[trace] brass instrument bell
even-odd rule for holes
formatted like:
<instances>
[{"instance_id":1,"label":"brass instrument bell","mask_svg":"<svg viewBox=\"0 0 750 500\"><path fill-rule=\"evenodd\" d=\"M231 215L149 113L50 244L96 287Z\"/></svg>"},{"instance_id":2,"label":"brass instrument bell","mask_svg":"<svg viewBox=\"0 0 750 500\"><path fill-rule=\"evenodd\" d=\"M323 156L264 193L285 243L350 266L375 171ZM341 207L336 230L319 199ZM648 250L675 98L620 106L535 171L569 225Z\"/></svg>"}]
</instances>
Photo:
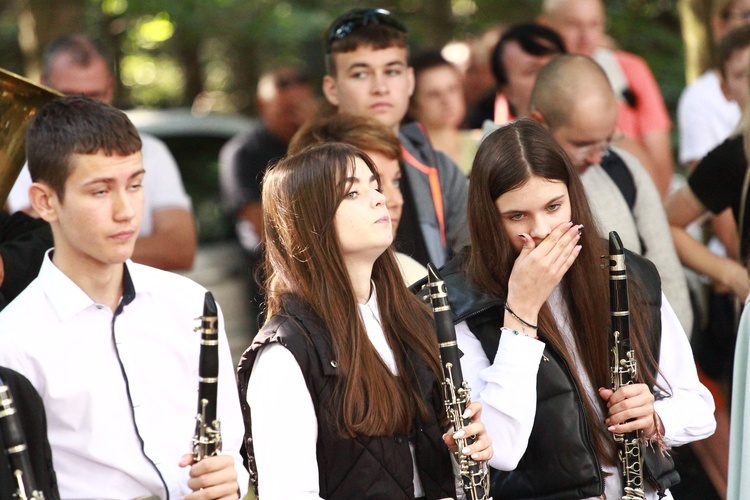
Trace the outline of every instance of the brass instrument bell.
<instances>
[{"instance_id":1,"label":"brass instrument bell","mask_svg":"<svg viewBox=\"0 0 750 500\"><path fill-rule=\"evenodd\" d=\"M26 133L31 119L40 107L62 94L43 86L36 84L25 78L0 68L0 205L4 204L11 189L22 168L25 161L25 143Z\"/></svg>"}]
</instances>

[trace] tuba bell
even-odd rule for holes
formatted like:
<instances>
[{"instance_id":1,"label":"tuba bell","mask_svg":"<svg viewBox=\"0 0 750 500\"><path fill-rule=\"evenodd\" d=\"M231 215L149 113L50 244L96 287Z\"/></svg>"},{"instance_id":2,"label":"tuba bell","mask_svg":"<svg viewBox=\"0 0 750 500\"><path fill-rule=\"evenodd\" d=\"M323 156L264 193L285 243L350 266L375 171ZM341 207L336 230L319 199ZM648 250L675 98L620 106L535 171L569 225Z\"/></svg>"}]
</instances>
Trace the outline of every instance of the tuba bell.
<instances>
[{"instance_id":1,"label":"tuba bell","mask_svg":"<svg viewBox=\"0 0 750 500\"><path fill-rule=\"evenodd\" d=\"M43 86L33 83L29 80L13 73L0 68L0 208L4 205L10 191L23 166L25 159L25 144L26 132L32 117L40 107L62 94Z\"/></svg>"}]
</instances>

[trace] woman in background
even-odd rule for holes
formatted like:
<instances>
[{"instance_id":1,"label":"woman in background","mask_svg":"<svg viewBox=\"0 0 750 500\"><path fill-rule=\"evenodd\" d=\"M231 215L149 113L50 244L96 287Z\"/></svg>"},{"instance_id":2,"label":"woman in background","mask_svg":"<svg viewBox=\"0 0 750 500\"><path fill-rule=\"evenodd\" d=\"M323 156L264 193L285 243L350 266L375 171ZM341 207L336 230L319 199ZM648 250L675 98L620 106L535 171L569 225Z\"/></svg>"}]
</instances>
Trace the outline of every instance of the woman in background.
<instances>
[{"instance_id":1,"label":"woman in background","mask_svg":"<svg viewBox=\"0 0 750 500\"><path fill-rule=\"evenodd\" d=\"M411 62L415 78L415 89L410 101L408 117L420 123L424 128L435 149L446 153L468 176L481 134L481 130L461 130L466 113L466 105L463 88L463 76L458 68L448 61L438 51L430 51L414 56Z\"/></svg>"}]
</instances>

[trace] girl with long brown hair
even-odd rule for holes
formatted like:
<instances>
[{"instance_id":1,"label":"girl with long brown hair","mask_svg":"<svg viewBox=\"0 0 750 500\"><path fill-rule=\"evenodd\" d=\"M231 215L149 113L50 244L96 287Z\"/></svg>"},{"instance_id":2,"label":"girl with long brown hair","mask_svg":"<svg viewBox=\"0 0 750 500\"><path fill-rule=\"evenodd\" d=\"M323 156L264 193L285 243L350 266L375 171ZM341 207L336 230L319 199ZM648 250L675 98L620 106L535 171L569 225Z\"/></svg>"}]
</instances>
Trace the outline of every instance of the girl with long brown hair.
<instances>
[{"instance_id":1,"label":"girl with long brown hair","mask_svg":"<svg viewBox=\"0 0 750 500\"><path fill-rule=\"evenodd\" d=\"M658 275L652 263L627 252L630 289L631 339L639 367L639 382L612 393L608 352L610 323L608 276L600 258L609 250L599 237L580 181L565 153L545 128L529 120L518 120L490 134L480 146L471 172L468 220L472 246L443 269L456 318L464 374L484 409L483 419L498 451L492 489L493 498L586 498L595 497L620 498L624 493L612 434L641 430L656 447L678 445L710 435L714 430L713 400L698 380L689 345L678 320L661 293ZM656 498L656 490L663 494L678 479L669 460L660 451L649 448L646 477L655 481L646 488L647 498Z\"/></svg>"},{"instance_id":2,"label":"girl with long brown hair","mask_svg":"<svg viewBox=\"0 0 750 500\"><path fill-rule=\"evenodd\" d=\"M428 308L406 290L393 255L391 223L377 172L369 157L356 148L337 142L312 147L282 160L265 175L263 193L268 306L267 321L240 362L239 378L246 425L246 444L251 475L263 500L278 498L442 498L456 495L448 444L453 444L453 436L442 436L446 430L440 385L441 375L433 323ZM480 461L492 457L492 447L479 418L481 406L471 405L472 423L463 430L468 435L477 434L478 442L460 451Z\"/></svg>"}]
</instances>

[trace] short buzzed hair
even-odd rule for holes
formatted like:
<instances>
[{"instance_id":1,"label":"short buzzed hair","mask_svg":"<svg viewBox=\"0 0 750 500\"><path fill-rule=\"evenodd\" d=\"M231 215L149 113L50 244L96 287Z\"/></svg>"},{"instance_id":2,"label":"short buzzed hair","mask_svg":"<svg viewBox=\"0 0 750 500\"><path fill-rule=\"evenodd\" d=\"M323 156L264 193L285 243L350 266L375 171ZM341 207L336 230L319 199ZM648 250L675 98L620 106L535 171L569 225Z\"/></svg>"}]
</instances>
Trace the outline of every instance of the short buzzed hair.
<instances>
[{"instance_id":1,"label":"short buzzed hair","mask_svg":"<svg viewBox=\"0 0 750 500\"><path fill-rule=\"evenodd\" d=\"M542 68L538 74L530 99L532 111L536 110L542 114L549 127L553 129L568 123L571 111L579 96L578 93L583 85L589 85L598 84L611 90L608 79L601 66L588 56L565 54L555 58ZM582 71L589 72L584 75Z\"/></svg>"},{"instance_id":2,"label":"short buzzed hair","mask_svg":"<svg viewBox=\"0 0 750 500\"><path fill-rule=\"evenodd\" d=\"M101 59L105 61L110 73L114 73L111 55L104 45L101 41L82 34L75 34L61 37L49 43L46 47L42 56L41 78L43 83L48 81L54 60L61 54L70 54L72 58L72 62L78 66L85 67L89 67L95 59Z\"/></svg>"},{"instance_id":3,"label":"short buzzed hair","mask_svg":"<svg viewBox=\"0 0 750 500\"><path fill-rule=\"evenodd\" d=\"M32 181L45 183L51 187L63 202L64 196L64 186L71 173L71 159L74 154L92 155L101 152L108 156L128 156L139 152L142 146L139 134L135 127L125 113L111 106L84 96L70 96L56 99L41 107L31 121L26 138L26 155Z\"/></svg>"}]
</instances>

